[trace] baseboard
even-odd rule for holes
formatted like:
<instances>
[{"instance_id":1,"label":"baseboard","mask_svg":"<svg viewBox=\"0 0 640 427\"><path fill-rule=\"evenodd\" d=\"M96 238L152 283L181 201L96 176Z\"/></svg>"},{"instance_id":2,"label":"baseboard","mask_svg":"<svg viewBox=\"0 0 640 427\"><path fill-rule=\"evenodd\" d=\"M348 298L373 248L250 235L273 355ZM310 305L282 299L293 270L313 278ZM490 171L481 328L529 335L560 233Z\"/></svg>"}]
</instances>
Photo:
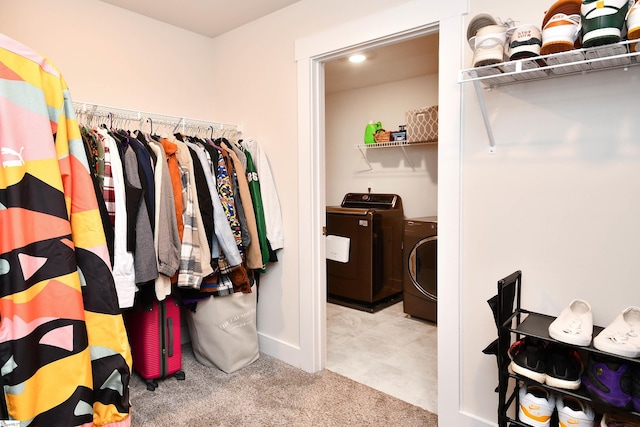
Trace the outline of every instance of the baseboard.
<instances>
[{"instance_id":1,"label":"baseboard","mask_svg":"<svg viewBox=\"0 0 640 427\"><path fill-rule=\"evenodd\" d=\"M258 339L260 352L278 359L286 363L295 367L302 367L301 353L300 348L284 342L259 332L258 335Z\"/></svg>"}]
</instances>

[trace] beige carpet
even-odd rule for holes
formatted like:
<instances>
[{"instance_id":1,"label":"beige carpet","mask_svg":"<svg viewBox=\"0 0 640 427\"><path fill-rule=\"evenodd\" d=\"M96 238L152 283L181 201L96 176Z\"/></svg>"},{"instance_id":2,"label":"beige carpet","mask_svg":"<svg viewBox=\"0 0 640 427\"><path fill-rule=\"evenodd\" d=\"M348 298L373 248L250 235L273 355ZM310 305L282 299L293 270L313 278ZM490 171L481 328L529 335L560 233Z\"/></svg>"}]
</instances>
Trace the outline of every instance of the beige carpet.
<instances>
[{"instance_id":1,"label":"beige carpet","mask_svg":"<svg viewBox=\"0 0 640 427\"><path fill-rule=\"evenodd\" d=\"M287 426L381 426L426 427L437 426L437 415L353 381L336 373L326 370L316 374L310 374L286 364L272 357L263 355L251 365L231 374L227 374L217 369L206 367L195 360L188 344L183 349L183 369L186 375L185 381L179 381L174 378L160 379L158 388L154 391L148 391L142 379L136 373L131 380L132 427Z\"/></svg>"}]
</instances>

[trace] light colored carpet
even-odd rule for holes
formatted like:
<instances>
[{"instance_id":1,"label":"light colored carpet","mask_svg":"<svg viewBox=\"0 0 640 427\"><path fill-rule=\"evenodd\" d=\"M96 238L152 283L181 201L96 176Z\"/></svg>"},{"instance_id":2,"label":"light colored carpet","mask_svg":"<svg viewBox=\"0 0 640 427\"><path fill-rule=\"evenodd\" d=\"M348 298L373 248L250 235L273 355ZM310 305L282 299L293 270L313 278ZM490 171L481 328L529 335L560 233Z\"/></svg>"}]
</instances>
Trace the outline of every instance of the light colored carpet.
<instances>
[{"instance_id":1,"label":"light colored carpet","mask_svg":"<svg viewBox=\"0 0 640 427\"><path fill-rule=\"evenodd\" d=\"M437 427L437 415L356 382L326 369L319 373L310 374L264 354L254 363L232 374L227 374L217 369L204 366L195 360L190 345L183 345L183 369L186 375L185 381L179 381L174 378L160 379L158 388L154 391L148 391L142 379L136 374L131 378L132 427L287 426L314 427L351 426L409 426Z\"/></svg>"}]
</instances>

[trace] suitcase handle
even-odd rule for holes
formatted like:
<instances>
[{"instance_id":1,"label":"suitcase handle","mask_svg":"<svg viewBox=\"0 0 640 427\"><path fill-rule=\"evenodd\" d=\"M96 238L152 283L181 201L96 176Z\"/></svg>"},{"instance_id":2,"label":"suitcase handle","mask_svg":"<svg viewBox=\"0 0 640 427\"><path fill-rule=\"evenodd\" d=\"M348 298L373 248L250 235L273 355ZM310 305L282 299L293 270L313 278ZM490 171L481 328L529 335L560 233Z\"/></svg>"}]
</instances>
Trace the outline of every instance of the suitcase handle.
<instances>
[{"instance_id":1,"label":"suitcase handle","mask_svg":"<svg viewBox=\"0 0 640 427\"><path fill-rule=\"evenodd\" d=\"M173 318L168 318L167 320L168 338L169 342L168 343L168 357L172 357L174 352L174 333L172 323L173 325Z\"/></svg>"}]
</instances>

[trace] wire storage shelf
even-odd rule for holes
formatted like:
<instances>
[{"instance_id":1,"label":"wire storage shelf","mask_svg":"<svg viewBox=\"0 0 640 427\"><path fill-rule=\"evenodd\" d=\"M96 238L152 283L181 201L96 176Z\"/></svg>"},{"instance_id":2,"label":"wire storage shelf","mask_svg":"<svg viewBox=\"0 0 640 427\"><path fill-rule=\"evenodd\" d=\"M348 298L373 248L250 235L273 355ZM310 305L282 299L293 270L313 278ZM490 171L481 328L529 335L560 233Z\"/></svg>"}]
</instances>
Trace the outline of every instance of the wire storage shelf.
<instances>
[{"instance_id":1,"label":"wire storage shelf","mask_svg":"<svg viewBox=\"0 0 640 427\"><path fill-rule=\"evenodd\" d=\"M412 169L415 170L415 166L413 164L410 157L405 150L405 147L412 147L426 145L434 145L438 143L437 141L429 142L419 142L411 143L404 141L392 141L388 142L378 142L371 144L356 144L353 149L359 150L362 157L368 165L369 171L373 170L373 167L367 158L365 151L367 149L394 148L400 148L404 155L407 162Z\"/></svg>"},{"instance_id":2,"label":"wire storage shelf","mask_svg":"<svg viewBox=\"0 0 640 427\"><path fill-rule=\"evenodd\" d=\"M461 70L458 83L478 81L489 88L535 80L540 80L565 76L619 68L627 69L634 66L640 65L640 52L634 49L640 49L640 40L626 40L618 43L588 48L575 49L569 51L491 65Z\"/></svg>"},{"instance_id":3,"label":"wire storage shelf","mask_svg":"<svg viewBox=\"0 0 640 427\"><path fill-rule=\"evenodd\" d=\"M489 141L489 153L494 154L496 150L496 146L491 125L484 100L484 94L481 85L488 91L494 88L511 84L516 84L529 81L542 80L606 70L621 69L625 71L632 67L640 65L640 39L622 41L617 43L587 48L576 49L569 51L491 65L460 70L458 79L459 83L471 82L475 90Z\"/></svg>"}]
</instances>

